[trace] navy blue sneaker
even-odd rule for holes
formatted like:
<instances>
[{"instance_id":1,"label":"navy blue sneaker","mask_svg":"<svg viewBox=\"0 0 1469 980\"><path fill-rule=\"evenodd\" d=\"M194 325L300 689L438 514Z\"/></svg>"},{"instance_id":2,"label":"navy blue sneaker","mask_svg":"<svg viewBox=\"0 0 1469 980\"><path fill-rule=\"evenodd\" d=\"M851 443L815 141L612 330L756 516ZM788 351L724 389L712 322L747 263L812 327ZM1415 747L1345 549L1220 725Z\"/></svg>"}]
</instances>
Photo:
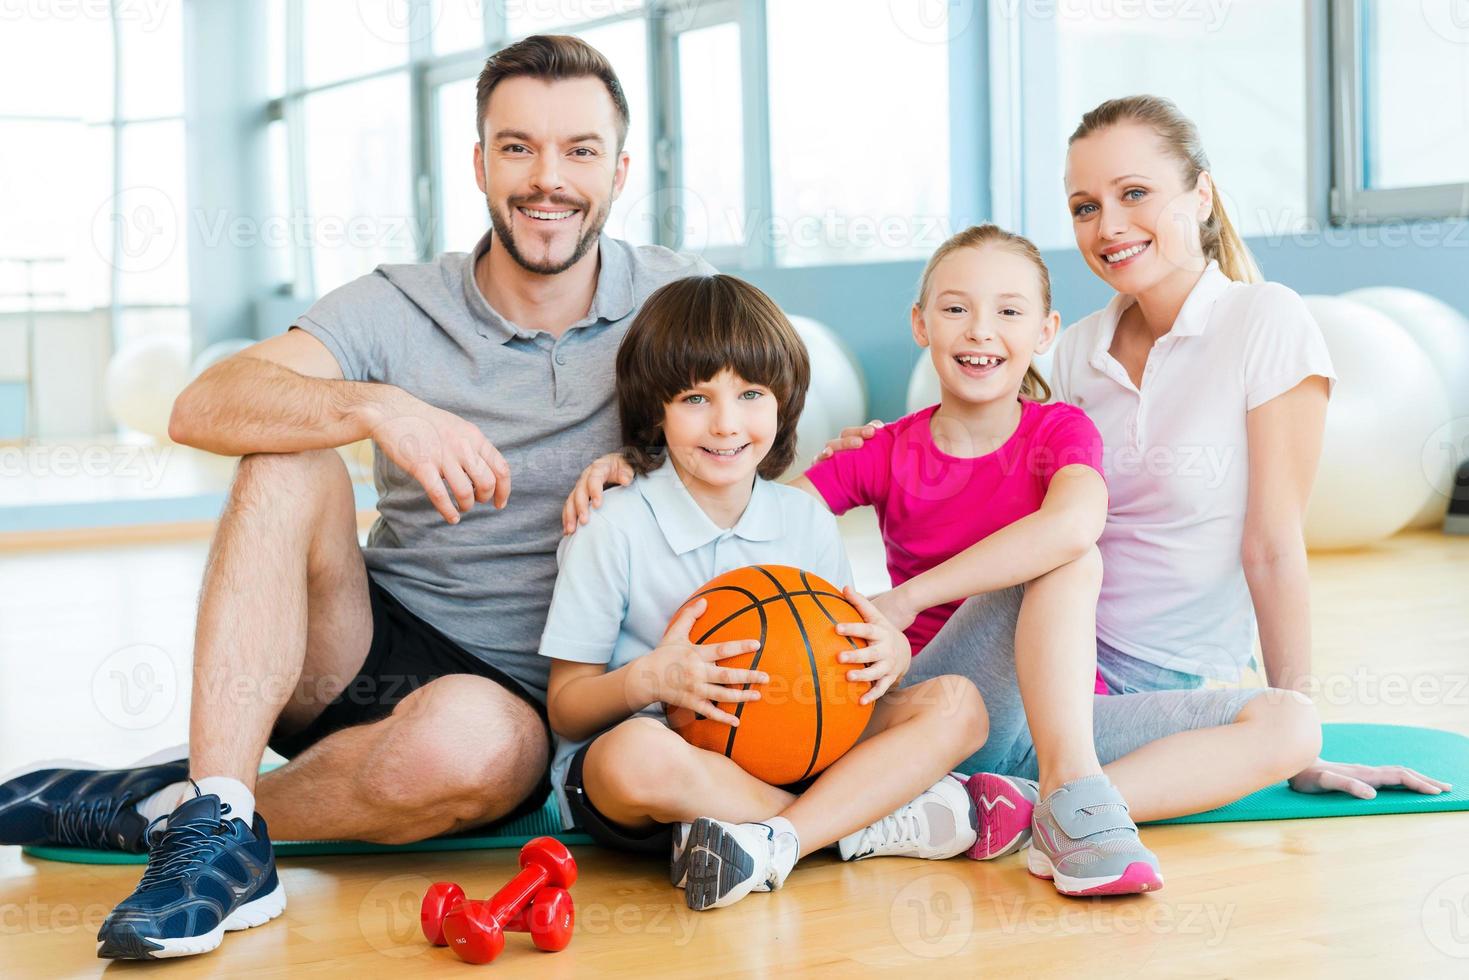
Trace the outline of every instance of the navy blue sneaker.
<instances>
[{"instance_id":1,"label":"navy blue sneaker","mask_svg":"<svg viewBox=\"0 0 1469 980\"><path fill-rule=\"evenodd\" d=\"M228 818L228 808L212 793L186 801L167 817L166 829L152 830L148 866L136 890L113 909L98 933L98 957L113 959L162 959L210 952L220 944L224 933L258 926L280 915L286 906L285 890L276 873L273 850L264 820L257 814L252 828L239 818Z\"/></svg>"},{"instance_id":2,"label":"navy blue sneaker","mask_svg":"<svg viewBox=\"0 0 1469 980\"><path fill-rule=\"evenodd\" d=\"M44 769L15 777L0 786L0 845L55 845L142 853L148 849L145 832L148 822L133 805L161 788L188 778L188 759L183 759L156 765L109 771L56 768Z\"/></svg>"}]
</instances>

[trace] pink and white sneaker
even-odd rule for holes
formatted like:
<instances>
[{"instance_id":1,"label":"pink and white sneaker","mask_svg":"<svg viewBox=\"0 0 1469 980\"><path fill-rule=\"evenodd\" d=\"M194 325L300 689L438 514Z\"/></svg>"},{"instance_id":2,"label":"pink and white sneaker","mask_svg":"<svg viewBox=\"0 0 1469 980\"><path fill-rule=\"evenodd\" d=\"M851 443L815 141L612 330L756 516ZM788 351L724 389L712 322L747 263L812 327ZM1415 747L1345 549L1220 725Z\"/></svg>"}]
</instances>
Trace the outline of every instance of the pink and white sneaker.
<instances>
[{"instance_id":1,"label":"pink and white sneaker","mask_svg":"<svg viewBox=\"0 0 1469 980\"><path fill-rule=\"evenodd\" d=\"M1030 841L1033 810L1039 799L1038 784L1032 780L991 773L976 773L967 780L966 789L975 807L977 840L965 855L976 860L987 860L1016 852Z\"/></svg>"}]
</instances>

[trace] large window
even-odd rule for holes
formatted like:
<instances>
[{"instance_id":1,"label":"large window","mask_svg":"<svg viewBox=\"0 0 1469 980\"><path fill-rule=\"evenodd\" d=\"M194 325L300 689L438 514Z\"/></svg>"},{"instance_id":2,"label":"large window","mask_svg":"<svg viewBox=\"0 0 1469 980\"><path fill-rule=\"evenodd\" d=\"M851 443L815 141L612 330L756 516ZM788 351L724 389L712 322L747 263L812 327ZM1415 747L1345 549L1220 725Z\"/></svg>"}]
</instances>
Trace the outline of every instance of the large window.
<instances>
[{"instance_id":1,"label":"large window","mask_svg":"<svg viewBox=\"0 0 1469 980\"><path fill-rule=\"evenodd\" d=\"M771 187L774 213L770 234L776 263L800 265L926 257L945 237L949 207L949 115L946 4L918 3L928 14L919 31L899 20L887 3L856 4L843 0L767 0Z\"/></svg>"},{"instance_id":2,"label":"large window","mask_svg":"<svg viewBox=\"0 0 1469 980\"><path fill-rule=\"evenodd\" d=\"M182 15L180 5L93 4L77 5L71 15L7 20L0 32L0 147L26 149L0 156L0 310L111 308L116 340L123 342L136 333L132 326L145 319L155 324L153 331L188 336Z\"/></svg>"},{"instance_id":3,"label":"large window","mask_svg":"<svg viewBox=\"0 0 1469 980\"><path fill-rule=\"evenodd\" d=\"M999 5L992 8L991 39L995 66L1010 75L998 88L1010 94L995 109L994 197L1000 222L1018 226L1042 247L1065 247L1074 241L1063 189L1066 141L1085 112L1106 99L1143 93L1168 97L1198 126L1215 178L1237 227L1246 235L1290 233L1307 220L1307 116L1305 14L1303 5L1264 0L1238 0L1216 10L1206 5L1166 5L1153 17L1142 7L1083 5Z\"/></svg>"},{"instance_id":4,"label":"large window","mask_svg":"<svg viewBox=\"0 0 1469 980\"><path fill-rule=\"evenodd\" d=\"M1400 6L1373 0L1342 5L1333 24L1336 53L1332 83L1336 125L1334 217L1343 221L1469 216L1469 8L1461 2L1424 3L1406 15Z\"/></svg>"}]
</instances>

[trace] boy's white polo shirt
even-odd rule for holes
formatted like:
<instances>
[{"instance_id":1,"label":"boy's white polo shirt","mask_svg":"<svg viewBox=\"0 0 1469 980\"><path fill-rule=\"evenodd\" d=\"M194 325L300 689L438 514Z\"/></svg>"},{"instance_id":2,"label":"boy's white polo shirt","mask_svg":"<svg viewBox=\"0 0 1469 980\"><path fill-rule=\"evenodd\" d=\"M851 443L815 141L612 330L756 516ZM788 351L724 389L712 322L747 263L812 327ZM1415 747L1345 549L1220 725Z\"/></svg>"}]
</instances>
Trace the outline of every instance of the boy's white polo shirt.
<instances>
[{"instance_id":1,"label":"boy's white polo shirt","mask_svg":"<svg viewBox=\"0 0 1469 980\"><path fill-rule=\"evenodd\" d=\"M610 489L585 526L563 541L558 552L559 571L540 647L541 656L587 663L604 663L610 672L655 649L684 601L712 578L739 567L755 564L782 564L806 569L841 587L852 584L852 574L835 518L811 496L794 488L756 478L749 504L733 528L719 528L691 497L672 465L666 463L624 487ZM551 776L566 827L571 823L562 785L571 757L586 743L557 737ZM661 704L646 706L639 714L663 719Z\"/></svg>"},{"instance_id":2,"label":"boy's white polo shirt","mask_svg":"<svg viewBox=\"0 0 1469 980\"><path fill-rule=\"evenodd\" d=\"M1234 681L1253 653L1255 617L1240 557L1248 488L1246 413L1318 374L1334 384L1335 376L1322 333L1298 294L1277 283L1244 284L1229 280L1212 261L1186 300L1173 326L1151 348L1139 388L1109 351L1120 316L1136 300L1123 294L1061 333L1052 367L1056 397L1084 409L1103 437L1110 512L1099 545L1105 566L1097 618L1098 638L1120 651L1171 670Z\"/></svg>"}]
</instances>

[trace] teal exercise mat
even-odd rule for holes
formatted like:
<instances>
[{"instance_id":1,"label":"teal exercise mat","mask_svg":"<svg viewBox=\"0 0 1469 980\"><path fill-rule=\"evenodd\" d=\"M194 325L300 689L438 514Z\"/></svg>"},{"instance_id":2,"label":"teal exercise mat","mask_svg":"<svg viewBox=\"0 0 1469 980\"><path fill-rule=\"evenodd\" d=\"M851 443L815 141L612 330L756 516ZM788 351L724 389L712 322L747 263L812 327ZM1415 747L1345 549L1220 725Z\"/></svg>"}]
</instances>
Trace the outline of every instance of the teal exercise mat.
<instances>
[{"instance_id":1,"label":"teal exercise mat","mask_svg":"<svg viewBox=\"0 0 1469 980\"><path fill-rule=\"evenodd\" d=\"M355 841L275 841L274 846L278 857L434 852L485 849L517 848L536 836L553 836L570 845L591 844L591 838L584 834L562 832L558 806L553 794L547 798L538 810L518 818L460 834L437 837L411 843L394 845ZM43 846L24 846L23 853L36 859L85 864L144 864L148 855L78 848Z\"/></svg>"},{"instance_id":2,"label":"teal exercise mat","mask_svg":"<svg viewBox=\"0 0 1469 980\"><path fill-rule=\"evenodd\" d=\"M1283 782L1211 811L1155 823L1176 824L1290 819L1375 814L1469 810L1469 738L1451 732L1407 726L1352 724L1326 724L1322 756L1335 761L1380 765L1401 764L1452 784L1453 790L1432 797L1402 790L1382 789L1373 800L1360 800L1338 792L1317 795L1294 793ZM562 832L555 797L550 795L539 810L523 817L457 836L444 836L398 846L355 841L325 841L275 842L276 853L281 857L428 852L519 847L535 836L550 835L574 846L593 843L586 834ZM22 852L37 859L90 864L143 864L147 855L62 847L26 846Z\"/></svg>"},{"instance_id":3,"label":"teal exercise mat","mask_svg":"<svg viewBox=\"0 0 1469 980\"><path fill-rule=\"evenodd\" d=\"M1469 810L1469 738L1452 732L1408 726L1365 724L1325 724L1322 757L1332 761L1376 765L1402 765L1451 784L1453 789L1434 796L1396 789L1379 789L1376 797L1365 801L1342 793L1304 794L1291 791L1283 781L1219 808L1194 815L1158 821L1162 824L1205 823Z\"/></svg>"}]
</instances>

